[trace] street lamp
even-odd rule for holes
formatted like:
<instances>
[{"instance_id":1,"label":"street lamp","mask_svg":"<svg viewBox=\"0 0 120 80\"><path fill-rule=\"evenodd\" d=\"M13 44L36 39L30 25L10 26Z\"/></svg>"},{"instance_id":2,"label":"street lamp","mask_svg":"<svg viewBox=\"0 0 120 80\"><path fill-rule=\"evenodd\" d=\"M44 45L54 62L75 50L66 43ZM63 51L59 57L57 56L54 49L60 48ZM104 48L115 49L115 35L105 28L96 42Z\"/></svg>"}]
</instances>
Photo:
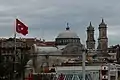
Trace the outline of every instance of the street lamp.
<instances>
[{"instance_id":1,"label":"street lamp","mask_svg":"<svg viewBox=\"0 0 120 80\"><path fill-rule=\"evenodd\" d=\"M86 55L87 49L86 51L85 46L83 46L83 48L82 53L83 51L82 56L82 72L83 80L85 80L86 71L85 70L85 65L86 59Z\"/></svg>"}]
</instances>

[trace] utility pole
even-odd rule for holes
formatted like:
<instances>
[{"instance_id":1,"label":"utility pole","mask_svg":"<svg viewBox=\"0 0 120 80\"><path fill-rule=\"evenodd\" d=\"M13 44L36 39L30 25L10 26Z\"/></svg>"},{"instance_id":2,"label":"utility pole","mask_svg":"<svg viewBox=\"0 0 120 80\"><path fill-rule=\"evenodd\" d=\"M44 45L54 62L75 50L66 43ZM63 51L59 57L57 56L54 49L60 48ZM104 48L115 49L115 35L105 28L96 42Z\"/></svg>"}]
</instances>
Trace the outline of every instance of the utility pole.
<instances>
[{"instance_id":1,"label":"utility pole","mask_svg":"<svg viewBox=\"0 0 120 80\"><path fill-rule=\"evenodd\" d=\"M108 80L110 80L111 68L111 64L109 62L108 64Z\"/></svg>"}]
</instances>

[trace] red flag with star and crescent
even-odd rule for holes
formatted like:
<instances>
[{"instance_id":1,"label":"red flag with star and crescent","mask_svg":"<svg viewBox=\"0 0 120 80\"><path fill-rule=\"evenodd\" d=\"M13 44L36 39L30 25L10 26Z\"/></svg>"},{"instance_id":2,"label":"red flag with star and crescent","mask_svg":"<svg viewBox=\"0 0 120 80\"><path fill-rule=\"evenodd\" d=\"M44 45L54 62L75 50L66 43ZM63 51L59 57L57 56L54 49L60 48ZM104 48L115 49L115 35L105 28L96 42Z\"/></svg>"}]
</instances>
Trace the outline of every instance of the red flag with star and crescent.
<instances>
[{"instance_id":1,"label":"red flag with star and crescent","mask_svg":"<svg viewBox=\"0 0 120 80\"><path fill-rule=\"evenodd\" d=\"M28 35L28 26L27 26L22 22L18 19L16 19L16 32L21 34L25 36L27 33Z\"/></svg>"}]
</instances>

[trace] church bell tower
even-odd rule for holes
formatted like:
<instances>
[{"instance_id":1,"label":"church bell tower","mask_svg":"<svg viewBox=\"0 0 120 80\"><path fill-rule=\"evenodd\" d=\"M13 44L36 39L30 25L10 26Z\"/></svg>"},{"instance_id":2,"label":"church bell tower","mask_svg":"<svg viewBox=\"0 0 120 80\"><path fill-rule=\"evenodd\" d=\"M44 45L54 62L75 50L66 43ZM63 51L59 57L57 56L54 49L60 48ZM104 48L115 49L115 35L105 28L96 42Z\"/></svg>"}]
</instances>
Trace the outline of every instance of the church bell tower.
<instances>
[{"instance_id":1,"label":"church bell tower","mask_svg":"<svg viewBox=\"0 0 120 80\"><path fill-rule=\"evenodd\" d=\"M108 44L107 31L107 26L102 18L102 22L100 24L98 30L99 28L99 32L98 45L98 50L102 52L103 53L107 53Z\"/></svg>"},{"instance_id":2,"label":"church bell tower","mask_svg":"<svg viewBox=\"0 0 120 80\"><path fill-rule=\"evenodd\" d=\"M94 32L94 28L91 23L91 21L89 25L87 28L87 40L86 41L87 49L95 49L95 45Z\"/></svg>"}]
</instances>

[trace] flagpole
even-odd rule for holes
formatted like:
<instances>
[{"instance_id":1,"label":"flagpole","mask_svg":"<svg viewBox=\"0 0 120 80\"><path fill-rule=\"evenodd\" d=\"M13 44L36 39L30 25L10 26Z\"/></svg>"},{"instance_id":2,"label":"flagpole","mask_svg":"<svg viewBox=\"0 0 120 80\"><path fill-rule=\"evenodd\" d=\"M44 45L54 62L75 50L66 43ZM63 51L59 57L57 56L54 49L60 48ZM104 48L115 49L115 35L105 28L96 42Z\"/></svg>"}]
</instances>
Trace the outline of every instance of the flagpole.
<instances>
[{"instance_id":1,"label":"flagpole","mask_svg":"<svg viewBox=\"0 0 120 80\"><path fill-rule=\"evenodd\" d=\"M16 22L15 20L14 32L14 53L13 66L13 74L14 72L13 76L13 80L17 80L15 79L16 71Z\"/></svg>"},{"instance_id":2,"label":"flagpole","mask_svg":"<svg viewBox=\"0 0 120 80\"><path fill-rule=\"evenodd\" d=\"M18 61L17 58L17 52L16 54L17 50L17 40L16 35L17 37L17 33L19 33L25 36L27 33L28 35L28 27L22 22L20 20L16 18L14 29L14 56L13 60L14 64L13 63L14 76L13 75L14 80L17 80L15 79L17 66L16 65L16 61ZM24 73L23 71L23 76L22 76L24 79ZM22 57L22 52L21 55Z\"/></svg>"}]
</instances>

